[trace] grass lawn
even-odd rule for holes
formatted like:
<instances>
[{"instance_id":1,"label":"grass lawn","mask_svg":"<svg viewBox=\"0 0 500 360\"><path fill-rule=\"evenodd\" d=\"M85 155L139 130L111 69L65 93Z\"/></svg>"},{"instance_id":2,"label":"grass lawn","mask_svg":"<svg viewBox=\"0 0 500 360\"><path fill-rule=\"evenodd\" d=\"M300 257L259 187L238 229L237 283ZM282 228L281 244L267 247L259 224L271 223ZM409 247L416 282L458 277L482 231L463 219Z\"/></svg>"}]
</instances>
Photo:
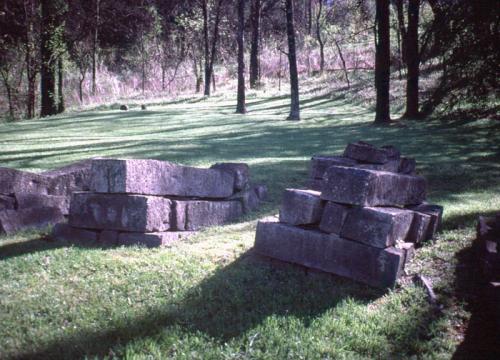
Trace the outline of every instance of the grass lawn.
<instances>
[{"instance_id":1,"label":"grass lawn","mask_svg":"<svg viewBox=\"0 0 500 360\"><path fill-rule=\"evenodd\" d=\"M0 238L0 358L60 358L99 357L120 358L251 359L436 358L467 357L472 346L484 345L483 352L475 352L475 360L491 355L492 348L486 348L488 335L475 304L471 244L476 216L500 211L500 123L492 121L406 122L405 126L382 128L372 126L373 111L343 98L310 92L302 97L302 122L283 121L289 110L286 96L257 95L249 99L247 115L234 115L234 98L215 97L149 105L146 112L133 107L128 113L117 110L86 111L34 121L0 124L0 165L35 171L61 166L77 160L97 156L152 158L202 166L222 161L249 162L254 181L269 185L271 199L261 210L233 224L203 231L188 241L165 249L123 248L105 249L69 247L47 240L42 232ZM404 155L416 157L420 172L429 180L430 200L445 206L444 229L434 241L421 248L406 273L421 273L431 278L443 309L437 313L427 304L425 292L406 278L392 291L380 291L342 278L260 258L251 252L257 218L277 212L283 188L301 186L306 182L308 161L314 153L339 153L348 142L358 140L399 146Z\"/></svg>"}]
</instances>

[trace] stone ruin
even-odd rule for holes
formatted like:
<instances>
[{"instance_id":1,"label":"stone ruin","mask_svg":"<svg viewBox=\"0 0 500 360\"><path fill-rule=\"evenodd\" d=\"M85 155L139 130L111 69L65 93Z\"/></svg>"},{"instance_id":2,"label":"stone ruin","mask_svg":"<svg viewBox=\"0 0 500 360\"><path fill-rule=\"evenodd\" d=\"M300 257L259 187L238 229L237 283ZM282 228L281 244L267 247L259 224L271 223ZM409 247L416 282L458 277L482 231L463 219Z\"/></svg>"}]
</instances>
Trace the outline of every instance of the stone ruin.
<instances>
[{"instance_id":1,"label":"stone ruin","mask_svg":"<svg viewBox=\"0 0 500 360\"><path fill-rule=\"evenodd\" d=\"M169 162L153 160L96 159L92 161L90 191L73 192L70 203L68 223L62 223L54 226L53 235L56 239L109 246L141 244L150 247L167 245L184 238L203 228L226 223L235 220L244 214L257 208L266 195L267 189L264 185L250 186L249 165L242 163L218 163L207 169L177 165Z\"/></svg>"},{"instance_id":2,"label":"stone ruin","mask_svg":"<svg viewBox=\"0 0 500 360\"><path fill-rule=\"evenodd\" d=\"M415 246L433 237L440 225L443 210L441 206L426 203L426 182L424 178L415 175L415 160L401 157L399 151L391 146L378 147L362 142L348 144L343 156L312 156L309 185L310 189L287 189L284 193L279 216L264 219L258 222L254 249L261 255L350 278L375 287L393 287L404 269L405 264L413 255Z\"/></svg>"}]
</instances>

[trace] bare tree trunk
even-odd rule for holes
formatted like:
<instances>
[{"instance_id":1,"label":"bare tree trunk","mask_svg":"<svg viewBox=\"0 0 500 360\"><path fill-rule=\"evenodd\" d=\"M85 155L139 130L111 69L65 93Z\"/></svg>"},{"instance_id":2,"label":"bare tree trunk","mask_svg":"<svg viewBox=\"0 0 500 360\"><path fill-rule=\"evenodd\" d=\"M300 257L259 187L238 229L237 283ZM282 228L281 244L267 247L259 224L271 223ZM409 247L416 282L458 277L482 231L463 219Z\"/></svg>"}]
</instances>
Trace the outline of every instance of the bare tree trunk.
<instances>
[{"instance_id":1,"label":"bare tree trunk","mask_svg":"<svg viewBox=\"0 0 500 360\"><path fill-rule=\"evenodd\" d=\"M65 111L64 96L63 88L64 72L64 62L62 57L62 53L58 58L58 111L56 112L61 113Z\"/></svg>"},{"instance_id":2,"label":"bare tree trunk","mask_svg":"<svg viewBox=\"0 0 500 360\"><path fill-rule=\"evenodd\" d=\"M237 8L238 18L237 41L238 51L238 73L237 96L237 102L236 113L242 114L246 113L245 96L245 78L244 74L245 70L244 57L244 34L245 18L244 14L245 6L245 0L238 0L238 4Z\"/></svg>"},{"instance_id":3,"label":"bare tree trunk","mask_svg":"<svg viewBox=\"0 0 500 360\"><path fill-rule=\"evenodd\" d=\"M335 44L341 60L343 69L347 84L347 88L349 89L350 87L350 83L348 75L348 71L347 69L345 60L339 44L337 40L334 37L334 42Z\"/></svg>"},{"instance_id":4,"label":"bare tree trunk","mask_svg":"<svg viewBox=\"0 0 500 360\"><path fill-rule=\"evenodd\" d=\"M80 103L83 103L83 85L85 78L85 72L82 72L79 79L79 95Z\"/></svg>"},{"instance_id":5,"label":"bare tree trunk","mask_svg":"<svg viewBox=\"0 0 500 360\"><path fill-rule=\"evenodd\" d=\"M287 119L290 120L300 120L299 86L298 81L298 74L296 56L296 51L295 40L293 0L286 0L286 17L287 27L288 49L288 54L290 74L291 98L291 104L290 113Z\"/></svg>"},{"instance_id":6,"label":"bare tree trunk","mask_svg":"<svg viewBox=\"0 0 500 360\"><path fill-rule=\"evenodd\" d=\"M251 48L250 53L250 60L249 79L251 88L256 88L258 83L259 75L259 44L260 34L259 36L260 27L261 0L253 0L252 5L252 13L251 17L252 29Z\"/></svg>"},{"instance_id":7,"label":"bare tree trunk","mask_svg":"<svg viewBox=\"0 0 500 360\"><path fill-rule=\"evenodd\" d=\"M308 34L311 35L312 29L312 0L307 0L307 5L308 9L307 14L308 17L307 22L308 20L307 24Z\"/></svg>"},{"instance_id":8,"label":"bare tree trunk","mask_svg":"<svg viewBox=\"0 0 500 360\"><path fill-rule=\"evenodd\" d=\"M54 31L56 27L56 11L53 0L42 0L41 3L42 24L41 43L41 117L57 114L57 110L55 94L55 78L56 72L54 51L52 41Z\"/></svg>"},{"instance_id":9,"label":"bare tree trunk","mask_svg":"<svg viewBox=\"0 0 500 360\"><path fill-rule=\"evenodd\" d=\"M418 38L419 14L420 0L409 0L408 11L407 51L407 65L408 69L407 73L406 102L406 110L403 117L408 118L418 118L419 114L419 66L420 62Z\"/></svg>"},{"instance_id":10,"label":"bare tree trunk","mask_svg":"<svg viewBox=\"0 0 500 360\"><path fill-rule=\"evenodd\" d=\"M279 61L278 78L278 90L281 91L281 86L282 68L282 54L280 50L279 57Z\"/></svg>"},{"instance_id":11,"label":"bare tree trunk","mask_svg":"<svg viewBox=\"0 0 500 360\"><path fill-rule=\"evenodd\" d=\"M396 10L398 26L398 33L401 38L401 51L400 56L401 54L401 60L404 65L406 65L406 52L407 34L405 22L404 17L404 11L403 0L394 0L393 4Z\"/></svg>"},{"instance_id":12,"label":"bare tree trunk","mask_svg":"<svg viewBox=\"0 0 500 360\"><path fill-rule=\"evenodd\" d=\"M13 119L15 114L14 112L14 108L12 94L12 88L10 83L8 74L1 70L0 74L1 76L6 90L8 103L9 113L10 118Z\"/></svg>"},{"instance_id":13,"label":"bare tree trunk","mask_svg":"<svg viewBox=\"0 0 500 360\"><path fill-rule=\"evenodd\" d=\"M33 55L33 50L36 46L34 38L33 39L34 29L35 3L31 0L24 0L24 7L26 19L26 35L25 52L26 56L25 58L27 74L27 78L28 92L26 100L27 114L27 118L33 118L35 115L35 101L36 85L35 85L37 73L36 65L36 61Z\"/></svg>"},{"instance_id":14,"label":"bare tree trunk","mask_svg":"<svg viewBox=\"0 0 500 360\"><path fill-rule=\"evenodd\" d=\"M205 74L205 91L204 95L209 97L210 93L210 80L211 76L209 68L210 57L209 46L209 42L208 19L208 0L202 0L203 25L204 49L204 56L205 66L204 70ZM208 82L208 86L206 85Z\"/></svg>"},{"instance_id":15,"label":"bare tree trunk","mask_svg":"<svg viewBox=\"0 0 500 360\"><path fill-rule=\"evenodd\" d=\"M211 50L209 52L208 37L208 8L207 1L203 0L204 33L205 41L205 87L204 96L210 96L210 80L213 76L213 66L215 61L215 57L217 48L219 33L219 28L222 3L225 0L218 0L217 4L216 9L213 33L211 46ZM215 90L215 79L213 79L214 88Z\"/></svg>"},{"instance_id":16,"label":"bare tree trunk","mask_svg":"<svg viewBox=\"0 0 500 360\"><path fill-rule=\"evenodd\" d=\"M323 1L324 0L319 0L319 6L318 11L316 17L316 37L319 44L320 50L320 73L323 73L324 69L325 62L324 51L324 45L323 41L321 37L321 33L320 20L322 11Z\"/></svg>"},{"instance_id":17,"label":"bare tree trunk","mask_svg":"<svg viewBox=\"0 0 500 360\"><path fill-rule=\"evenodd\" d=\"M390 76L390 46L389 11L389 0L376 0L376 48L375 71L376 103L376 108L375 123L381 124L390 122L389 94Z\"/></svg>"},{"instance_id":18,"label":"bare tree trunk","mask_svg":"<svg viewBox=\"0 0 500 360\"><path fill-rule=\"evenodd\" d=\"M95 0L95 11L96 9L95 18L94 31L92 53L92 95L96 95L96 80L97 62L98 40L99 33L100 11L100 0Z\"/></svg>"}]
</instances>

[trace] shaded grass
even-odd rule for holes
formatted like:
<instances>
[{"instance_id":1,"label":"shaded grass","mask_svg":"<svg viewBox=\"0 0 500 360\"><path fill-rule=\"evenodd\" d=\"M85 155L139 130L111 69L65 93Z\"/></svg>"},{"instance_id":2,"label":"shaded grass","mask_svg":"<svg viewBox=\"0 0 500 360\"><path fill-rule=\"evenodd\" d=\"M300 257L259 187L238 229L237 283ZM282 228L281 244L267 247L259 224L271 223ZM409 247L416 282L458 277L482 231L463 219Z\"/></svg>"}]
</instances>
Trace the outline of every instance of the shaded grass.
<instances>
[{"instance_id":1,"label":"shaded grass","mask_svg":"<svg viewBox=\"0 0 500 360\"><path fill-rule=\"evenodd\" d=\"M457 292L464 280L456 275L456 268L464 265L459 253L471 246L475 217L500 210L499 124L491 121L460 122L406 122L404 127L372 127L373 112L339 97L311 92L303 98L302 123L283 121L289 101L282 96L250 99L246 116L233 114L233 99L221 97L196 102L150 105L147 111L94 111L58 116L41 120L0 125L0 164L35 171L52 168L92 156L153 158L203 166L222 161L244 161L250 164L254 181L266 183L270 189L270 201L259 211L234 224L203 231L191 240L166 249L123 248L103 249L68 246L45 239L44 233L26 233L0 239L0 357L76 358L84 356L142 358L408 358L412 356L427 358L450 358L462 341L472 311L466 306L467 298ZM429 179L430 199L445 206L444 230L437 239L420 250L407 271L422 273L433 279L440 300L445 306L442 314L436 315L428 306L423 292L405 281L394 291L378 291L342 278L260 258L251 252L257 218L277 212L283 188L301 186L306 182L308 160L314 153L338 153L350 142L360 139L380 145L390 143L400 147L403 154L417 158L420 172Z\"/></svg>"}]
</instances>

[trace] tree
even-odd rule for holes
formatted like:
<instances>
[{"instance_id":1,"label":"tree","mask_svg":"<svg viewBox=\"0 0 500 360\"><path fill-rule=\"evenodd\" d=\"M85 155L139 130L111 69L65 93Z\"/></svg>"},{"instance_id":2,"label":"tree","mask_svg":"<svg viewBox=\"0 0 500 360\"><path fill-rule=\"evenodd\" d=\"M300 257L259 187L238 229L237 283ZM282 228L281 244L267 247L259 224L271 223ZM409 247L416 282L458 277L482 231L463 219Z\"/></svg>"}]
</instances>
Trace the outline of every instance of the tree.
<instances>
[{"instance_id":1,"label":"tree","mask_svg":"<svg viewBox=\"0 0 500 360\"><path fill-rule=\"evenodd\" d=\"M249 79L250 87L256 89L259 78L259 40L261 12L261 0L253 0L251 10L251 20L252 30L251 43L250 58Z\"/></svg>"},{"instance_id":2,"label":"tree","mask_svg":"<svg viewBox=\"0 0 500 360\"><path fill-rule=\"evenodd\" d=\"M286 21L287 27L288 51L288 55L290 76L291 96L291 102L290 113L287 119L290 120L300 120L299 88L298 79L298 75L296 55L295 35L294 24L294 8L293 0L285 0Z\"/></svg>"},{"instance_id":3,"label":"tree","mask_svg":"<svg viewBox=\"0 0 500 360\"><path fill-rule=\"evenodd\" d=\"M407 70L406 103L406 110L403 116L405 118L418 118L419 114L419 67L420 63L418 30L419 22L419 14L420 0L409 0L408 7L408 27L406 35L406 54Z\"/></svg>"},{"instance_id":4,"label":"tree","mask_svg":"<svg viewBox=\"0 0 500 360\"><path fill-rule=\"evenodd\" d=\"M215 15L212 39L210 45L209 34L209 15L208 0L202 0L203 26L204 41L205 57L205 81L204 96L210 96L210 80L213 76L213 68L217 47L219 35L219 27L221 14L221 10L222 4L224 0L217 0L215 11Z\"/></svg>"},{"instance_id":5,"label":"tree","mask_svg":"<svg viewBox=\"0 0 500 360\"><path fill-rule=\"evenodd\" d=\"M238 73L237 96L237 102L236 113L242 114L246 113L245 98L245 83L244 70L245 66L244 61L244 33L245 19L244 15L245 5L245 0L238 0L237 10L238 16L237 42L238 48Z\"/></svg>"},{"instance_id":6,"label":"tree","mask_svg":"<svg viewBox=\"0 0 500 360\"><path fill-rule=\"evenodd\" d=\"M389 20L389 0L376 0L376 19L375 23L376 27L376 34L375 43L376 47L375 64L375 76L376 98L376 108L375 123L380 124L390 123L389 96L390 74L390 43Z\"/></svg>"},{"instance_id":7,"label":"tree","mask_svg":"<svg viewBox=\"0 0 500 360\"><path fill-rule=\"evenodd\" d=\"M320 73L323 73L325 64L324 45L324 43L321 34L321 20L323 5L323 0L319 0L318 3L318 10L316 16L316 38L318 42L320 49Z\"/></svg>"}]
</instances>

